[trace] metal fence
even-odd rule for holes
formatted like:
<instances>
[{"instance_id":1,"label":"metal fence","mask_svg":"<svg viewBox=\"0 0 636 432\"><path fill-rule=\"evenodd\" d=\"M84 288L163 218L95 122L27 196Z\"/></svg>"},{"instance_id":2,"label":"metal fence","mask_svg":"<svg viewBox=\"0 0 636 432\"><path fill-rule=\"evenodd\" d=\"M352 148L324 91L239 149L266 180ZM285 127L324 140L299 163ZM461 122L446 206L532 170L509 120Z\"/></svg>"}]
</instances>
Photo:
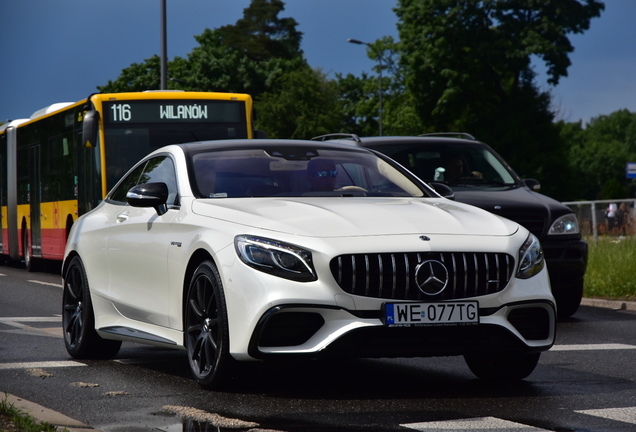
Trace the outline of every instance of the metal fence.
<instances>
[{"instance_id":1,"label":"metal fence","mask_svg":"<svg viewBox=\"0 0 636 432\"><path fill-rule=\"evenodd\" d=\"M573 209L579 222L582 235L587 236L592 236L596 242L599 236L632 236L636 235L636 199L627 199L623 200L608 200L567 202L562 203Z\"/></svg>"}]
</instances>

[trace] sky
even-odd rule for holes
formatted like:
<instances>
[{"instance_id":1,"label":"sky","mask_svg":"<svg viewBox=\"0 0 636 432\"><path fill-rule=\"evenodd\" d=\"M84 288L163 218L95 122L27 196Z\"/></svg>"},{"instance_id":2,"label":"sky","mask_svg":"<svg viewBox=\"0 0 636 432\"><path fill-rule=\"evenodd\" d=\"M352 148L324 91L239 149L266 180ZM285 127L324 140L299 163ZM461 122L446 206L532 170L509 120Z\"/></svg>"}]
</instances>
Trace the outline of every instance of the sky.
<instances>
[{"instance_id":1,"label":"sky","mask_svg":"<svg viewBox=\"0 0 636 432\"><path fill-rule=\"evenodd\" d=\"M0 0L0 44L3 54L0 64L0 121L29 117L35 111L54 103L78 101L97 91L96 87L117 79L123 69L161 53L161 0ZM537 83L542 90L552 92L553 106L559 120L587 123L591 118L624 109L636 112L636 0L605 0L606 7L600 18L593 19L589 31L569 37L576 51L570 54L571 65L565 78L555 87L548 85L543 65L536 62ZM374 63L366 55L366 46L347 43L349 38L372 42L388 34L398 40L397 18L393 10L397 2L393 0L285 0L285 9L278 17L294 17L303 36L302 49L309 64L322 70L333 78L336 73L360 75L363 71L372 74ZM194 37L207 29L236 23L251 0L167 0L167 56L170 61L176 56L185 57L198 45Z\"/></svg>"}]
</instances>

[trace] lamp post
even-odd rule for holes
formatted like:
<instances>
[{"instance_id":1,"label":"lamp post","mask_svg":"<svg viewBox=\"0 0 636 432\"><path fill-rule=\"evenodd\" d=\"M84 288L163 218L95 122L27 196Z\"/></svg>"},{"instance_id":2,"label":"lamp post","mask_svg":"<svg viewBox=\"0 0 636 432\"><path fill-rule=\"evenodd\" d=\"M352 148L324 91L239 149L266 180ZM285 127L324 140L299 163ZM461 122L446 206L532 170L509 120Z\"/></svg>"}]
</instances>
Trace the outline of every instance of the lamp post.
<instances>
[{"instance_id":1,"label":"lamp post","mask_svg":"<svg viewBox=\"0 0 636 432\"><path fill-rule=\"evenodd\" d=\"M160 74L161 80L160 82L161 90L166 90L168 82L167 79L167 31L166 20L167 22L166 13L166 0L161 0L161 69Z\"/></svg>"},{"instance_id":2,"label":"lamp post","mask_svg":"<svg viewBox=\"0 0 636 432\"><path fill-rule=\"evenodd\" d=\"M363 42L359 40L349 38L351 39L346 40L350 43L361 45L366 45L372 49L378 55L379 65L380 65L379 70L379 136L382 136L382 92L383 94L382 87L382 71L383 67L382 62L382 57L373 47L370 43Z\"/></svg>"}]
</instances>

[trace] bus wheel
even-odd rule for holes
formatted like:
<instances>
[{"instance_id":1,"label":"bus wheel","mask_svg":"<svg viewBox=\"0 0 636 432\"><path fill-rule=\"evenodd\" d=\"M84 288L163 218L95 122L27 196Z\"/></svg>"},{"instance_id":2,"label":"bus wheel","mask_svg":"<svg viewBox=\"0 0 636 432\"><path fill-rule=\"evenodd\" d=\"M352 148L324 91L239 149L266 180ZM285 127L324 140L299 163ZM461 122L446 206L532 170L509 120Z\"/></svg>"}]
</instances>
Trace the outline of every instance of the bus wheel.
<instances>
[{"instance_id":1,"label":"bus wheel","mask_svg":"<svg viewBox=\"0 0 636 432\"><path fill-rule=\"evenodd\" d=\"M28 230L24 225L22 231L23 233L23 253L25 265L27 272L36 272L37 270L36 262L35 261L31 254L31 250L29 240Z\"/></svg>"},{"instance_id":2,"label":"bus wheel","mask_svg":"<svg viewBox=\"0 0 636 432\"><path fill-rule=\"evenodd\" d=\"M82 261L79 256L75 256L71 261L64 275L63 300L63 332L66 349L72 357L80 359L106 359L114 357L118 352L121 346L121 341L102 339L95 330L95 319L88 282Z\"/></svg>"}]
</instances>

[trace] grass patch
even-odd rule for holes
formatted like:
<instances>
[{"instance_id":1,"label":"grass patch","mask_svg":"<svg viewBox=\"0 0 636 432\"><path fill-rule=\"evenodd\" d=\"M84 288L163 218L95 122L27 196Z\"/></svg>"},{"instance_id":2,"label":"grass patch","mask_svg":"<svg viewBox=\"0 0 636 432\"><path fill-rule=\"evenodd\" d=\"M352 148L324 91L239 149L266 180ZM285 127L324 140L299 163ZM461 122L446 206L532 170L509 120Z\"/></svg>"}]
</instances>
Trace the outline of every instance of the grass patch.
<instances>
[{"instance_id":1,"label":"grass patch","mask_svg":"<svg viewBox=\"0 0 636 432\"><path fill-rule=\"evenodd\" d=\"M594 243L593 239L586 239L589 246L589 258L585 282L585 290L584 295L588 297L607 298L611 299L636 300L636 237L608 237L599 237L598 242Z\"/></svg>"},{"instance_id":2,"label":"grass patch","mask_svg":"<svg viewBox=\"0 0 636 432\"><path fill-rule=\"evenodd\" d=\"M3 416L9 419L13 424L12 430L14 429L21 432L55 432L55 427L47 422L39 422L29 415L21 412L19 409L15 408L13 404L9 403L7 399L8 398L5 394L5 399L0 401L0 416Z\"/></svg>"}]
</instances>

